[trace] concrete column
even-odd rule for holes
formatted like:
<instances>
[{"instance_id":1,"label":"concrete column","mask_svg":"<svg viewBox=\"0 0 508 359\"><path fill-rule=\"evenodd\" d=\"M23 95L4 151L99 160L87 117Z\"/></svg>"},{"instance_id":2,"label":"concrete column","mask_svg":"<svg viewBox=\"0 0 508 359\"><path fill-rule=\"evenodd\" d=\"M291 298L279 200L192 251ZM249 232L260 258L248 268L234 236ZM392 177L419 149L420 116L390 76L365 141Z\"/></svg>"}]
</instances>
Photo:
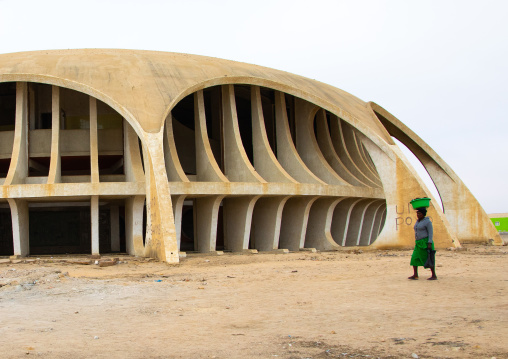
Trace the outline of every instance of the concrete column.
<instances>
[{"instance_id":1,"label":"concrete column","mask_svg":"<svg viewBox=\"0 0 508 359\"><path fill-rule=\"evenodd\" d=\"M165 120L164 147L164 157L168 179L171 182L189 182L189 181L181 165L178 155L174 138L173 127L173 118L171 112Z\"/></svg>"},{"instance_id":2,"label":"concrete column","mask_svg":"<svg viewBox=\"0 0 508 359\"><path fill-rule=\"evenodd\" d=\"M278 249L279 243L280 230L281 226L283 209L286 202L291 196L287 196L285 197L267 197L261 198L256 202L253 213L251 235L251 240L254 248L260 251L270 251Z\"/></svg>"},{"instance_id":3,"label":"concrete column","mask_svg":"<svg viewBox=\"0 0 508 359\"><path fill-rule=\"evenodd\" d=\"M259 86L251 86L251 101L252 123L253 154L254 166L257 172L266 180L270 182L296 182L282 167L279 163L269 144L266 131L263 114L260 90Z\"/></svg>"},{"instance_id":4,"label":"concrete column","mask_svg":"<svg viewBox=\"0 0 508 359\"><path fill-rule=\"evenodd\" d=\"M292 139L288 122L286 107L285 96L282 92L275 91L275 109L277 154L278 161L289 175L296 180L302 183L312 183L325 184L309 170L298 154Z\"/></svg>"},{"instance_id":5,"label":"concrete column","mask_svg":"<svg viewBox=\"0 0 508 359\"><path fill-rule=\"evenodd\" d=\"M99 176L98 153L98 144L97 121L97 101L94 97L90 96L89 98L90 104L90 149L91 173L91 183L99 183Z\"/></svg>"},{"instance_id":6,"label":"concrete column","mask_svg":"<svg viewBox=\"0 0 508 359\"><path fill-rule=\"evenodd\" d=\"M60 131L60 91L58 86L52 86L52 128L51 151L50 166L47 184L61 183L61 156L59 143Z\"/></svg>"},{"instance_id":7,"label":"concrete column","mask_svg":"<svg viewBox=\"0 0 508 359\"><path fill-rule=\"evenodd\" d=\"M11 210L12 225L13 239L14 251L14 255L25 257L29 255L29 213L28 204L25 200L15 199L7 199Z\"/></svg>"},{"instance_id":8,"label":"concrete column","mask_svg":"<svg viewBox=\"0 0 508 359\"><path fill-rule=\"evenodd\" d=\"M119 206L117 205L111 205L110 208L110 214L111 236L111 251L114 252L119 252L120 250L120 235L119 212Z\"/></svg>"},{"instance_id":9,"label":"concrete column","mask_svg":"<svg viewBox=\"0 0 508 359\"><path fill-rule=\"evenodd\" d=\"M217 226L219 207L224 196L211 196L207 197L202 197L196 198L194 203L195 219L195 239L194 237L195 245L195 249L202 253L212 252L216 250L216 244Z\"/></svg>"},{"instance_id":10,"label":"concrete column","mask_svg":"<svg viewBox=\"0 0 508 359\"><path fill-rule=\"evenodd\" d=\"M173 216L174 217L175 229L177 239L178 251L180 251L181 241L181 236L182 216L182 212L183 206L186 196L187 195L178 195L174 196L171 196L172 200Z\"/></svg>"},{"instance_id":11,"label":"concrete column","mask_svg":"<svg viewBox=\"0 0 508 359\"><path fill-rule=\"evenodd\" d=\"M315 137L314 132L314 118L319 109L319 116L324 116L324 110L315 105L301 99L295 98L295 107L296 137L296 148L301 158L308 168L319 178L326 183L334 185L343 185L347 184L331 167L323 156Z\"/></svg>"},{"instance_id":12,"label":"concrete column","mask_svg":"<svg viewBox=\"0 0 508 359\"><path fill-rule=\"evenodd\" d=\"M363 199L356 203L352 209L350 216L345 246L355 246L359 245L359 241L362 228L364 224L365 214L366 211L372 202L372 199Z\"/></svg>"},{"instance_id":13,"label":"concrete column","mask_svg":"<svg viewBox=\"0 0 508 359\"><path fill-rule=\"evenodd\" d=\"M333 238L336 243L342 246L345 246L349 223L350 223L350 218L351 212L357 202L361 201L361 199L355 198L346 198L337 205L334 212L332 221L331 232Z\"/></svg>"},{"instance_id":14,"label":"concrete column","mask_svg":"<svg viewBox=\"0 0 508 359\"><path fill-rule=\"evenodd\" d=\"M358 240L358 245L362 246L366 246L370 244L370 240L375 221L375 217L378 210L384 203L383 199L382 201L373 201L368 207L365 212L363 221L363 225Z\"/></svg>"},{"instance_id":15,"label":"concrete column","mask_svg":"<svg viewBox=\"0 0 508 359\"><path fill-rule=\"evenodd\" d=\"M354 161L350 155L347 148L343 134L342 127L342 120L335 115L331 115L330 126L330 133L333 144L336 152L342 162L355 177L360 181L366 185L373 187L377 187L377 185L369 179L359 170Z\"/></svg>"},{"instance_id":16,"label":"concrete column","mask_svg":"<svg viewBox=\"0 0 508 359\"><path fill-rule=\"evenodd\" d=\"M238 122L234 89L234 85L222 85L222 105L224 117L223 129L224 141L224 161L225 175L230 181L241 182L266 182L255 170L248 158L242 143Z\"/></svg>"},{"instance_id":17,"label":"concrete column","mask_svg":"<svg viewBox=\"0 0 508 359\"><path fill-rule=\"evenodd\" d=\"M368 168L360 154L359 145L357 139L355 135L355 131L351 125L342 122L341 126L343 138L349 154L358 169L362 174L365 177L370 181L380 188L381 182L378 175L371 172Z\"/></svg>"},{"instance_id":18,"label":"concrete column","mask_svg":"<svg viewBox=\"0 0 508 359\"><path fill-rule=\"evenodd\" d=\"M249 249L249 240L250 236L253 210L256 202L260 196L243 196L241 197L232 197L224 199L224 225L225 247L235 252L240 252Z\"/></svg>"},{"instance_id":19,"label":"concrete column","mask_svg":"<svg viewBox=\"0 0 508 359\"><path fill-rule=\"evenodd\" d=\"M199 90L194 95L195 133L196 161L196 165L197 181L222 182L229 182L220 169L214 156L212 151L207 133L203 91Z\"/></svg>"},{"instance_id":20,"label":"concrete column","mask_svg":"<svg viewBox=\"0 0 508 359\"><path fill-rule=\"evenodd\" d=\"M379 183L381 186L381 183L379 175L376 170L374 165L367 152L366 151L365 147L362 142L360 137L357 134L357 132L355 132L355 137L359 153L366 167L374 177Z\"/></svg>"},{"instance_id":21,"label":"concrete column","mask_svg":"<svg viewBox=\"0 0 508 359\"><path fill-rule=\"evenodd\" d=\"M291 198L286 202L283 212L280 235L279 246L280 249L288 249L291 251L297 251L304 247L305 243L305 239L310 209L312 205L319 197L297 197Z\"/></svg>"},{"instance_id":22,"label":"concrete column","mask_svg":"<svg viewBox=\"0 0 508 359\"><path fill-rule=\"evenodd\" d=\"M331 226L334 210L337 205L343 198L318 198L312 205L310 210L304 246L306 248L315 248L319 250L331 250L341 248L333 239L331 232Z\"/></svg>"},{"instance_id":23,"label":"concrete column","mask_svg":"<svg viewBox=\"0 0 508 359\"><path fill-rule=\"evenodd\" d=\"M23 184L28 174L28 131L27 82L17 82L16 87L16 102L15 125L13 148L9 170L3 185Z\"/></svg>"},{"instance_id":24,"label":"concrete column","mask_svg":"<svg viewBox=\"0 0 508 359\"><path fill-rule=\"evenodd\" d=\"M378 237L381 233L386 223L387 210L386 206L383 210L381 217L381 220L379 224L379 228L377 233Z\"/></svg>"},{"instance_id":25,"label":"concrete column","mask_svg":"<svg viewBox=\"0 0 508 359\"><path fill-rule=\"evenodd\" d=\"M91 234L91 252L93 256L99 254L99 196L91 196Z\"/></svg>"},{"instance_id":26,"label":"concrete column","mask_svg":"<svg viewBox=\"0 0 508 359\"><path fill-rule=\"evenodd\" d=\"M383 201L383 202L378 208L375 214L374 221L373 220L371 235L369 239L369 245L373 243L377 238L379 234L380 230L381 222L384 214L386 210L386 202Z\"/></svg>"},{"instance_id":27,"label":"concrete column","mask_svg":"<svg viewBox=\"0 0 508 359\"><path fill-rule=\"evenodd\" d=\"M355 186L365 186L365 184L358 180L348 169L343 163L335 151L330 134L326 116L324 110L318 111L317 122L317 140L321 151L326 160L335 172L341 176L347 182Z\"/></svg>"},{"instance_id":28,"label":"concrete column","mask_svg":"<svg viewBox=\"0 0 508 359\"><path fill-rule=\"evenodd\" d=\"M145 239L145 256L154 258L171 263L178 263L179 259L178 248L172 208L171 196L164 159L163 144L163 134L164 128L161 128L159 132L155 133L149 132L143 132L144 163L145 167L147 215L147 231Z\"/></svg>"},{"instance_id":29,"label":"concrete column","mask_svg":"<svg viewBox=\"0 0 508 359\"><path fill-rule=\"evenodd\" d=\"M136 196L134 197L128 197L125 204L126 226L126 250L128 254L138 256L144 256L143 233L143 212L145 201L145 196Z\"/></svg>"}]
</instances>

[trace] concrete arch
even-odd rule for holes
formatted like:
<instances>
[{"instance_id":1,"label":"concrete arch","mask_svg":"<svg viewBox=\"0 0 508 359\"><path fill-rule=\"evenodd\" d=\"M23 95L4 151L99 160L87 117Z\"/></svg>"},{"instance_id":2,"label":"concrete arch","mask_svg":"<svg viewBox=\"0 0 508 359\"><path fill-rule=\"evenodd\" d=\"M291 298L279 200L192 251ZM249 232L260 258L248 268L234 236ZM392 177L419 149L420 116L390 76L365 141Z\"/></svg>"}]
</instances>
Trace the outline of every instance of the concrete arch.
<instances>
[{"instance_id":1,"label":"concrete arch","mask_svg":"<svg viewBox=\"0 0 508 359\"><path fill-rule=\"evenodd\" d=\"M410 129L382 107L370 101L368 107L386 128L389 133L400 141L418 158L429 174L439 192L445 212L446 217L450 223L452 229L456 234L460 241L484 243L490 237L496 245L503 245L503 241L485 212L476 199L465 185L455 173L435 151ZM467 221L467 226L461 218L476 218L476 220Z\"/></svg>"},{"instance_id":2,"label":"concrete arch","mask_svg":"<svg viewBox=\"0 0 508 359\"><path fill-rule=\"evenodd\" d=\"M119 113L130 125L135 131L143 142L143 134L144 132L135 118L126 108L106 95L102 92L88 85L62 78L57 78L50 76L39 74L35 74L31 75L27 74L0 74L0 82L31 82L47 84L69 89L77 91L86 94L103 102Z\"/></svg>"},{"instance_id":3,"label":"concrete arch","mask_svg":"<svg viewBox=\"0 0 508 359\"><path fill-rule=\"evenodd\" d=\"M287 83L279 82L265 78L249 76L225 76L208 79L190 86L176 96L168 105L165 111L165 116L161 121L161 125L169 113L182 99L191 94L209 87L216 86L241 84L255 86L264 87L287 94L294 96L324 109L345 121L362 133L369 137L375 143L382 147L382 141L393 142L387 131L381 126L375 126L380 133L376 133L373 129L365 125L352 114L344 109L328 100L313 94L301 88L294 87Z\"/></svg>"}]
</instances>

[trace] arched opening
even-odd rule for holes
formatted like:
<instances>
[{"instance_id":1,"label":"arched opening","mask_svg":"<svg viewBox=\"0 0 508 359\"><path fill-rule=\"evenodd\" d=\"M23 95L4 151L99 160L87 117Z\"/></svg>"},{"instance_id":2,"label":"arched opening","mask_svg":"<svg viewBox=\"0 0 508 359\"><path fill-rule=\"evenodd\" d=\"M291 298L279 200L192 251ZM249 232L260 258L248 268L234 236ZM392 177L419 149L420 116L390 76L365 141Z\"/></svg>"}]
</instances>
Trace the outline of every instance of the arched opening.
<instances>
[{"instance_id":1,"label":"arched opening","mask_svg":"<svg viewBox=\"0 0 508 359\"><path fill-rule=\"evenodd\" d=\"M395 142L401 150L420 178L423 182L427 189L435 200L439 208L444 212L444 208L442 202L440 194L432 179L423 165L411 150L410 150L400 141L396 138L392 137ZM422 198L424 195L422 192Z\"/></svg>"}]
</instances>

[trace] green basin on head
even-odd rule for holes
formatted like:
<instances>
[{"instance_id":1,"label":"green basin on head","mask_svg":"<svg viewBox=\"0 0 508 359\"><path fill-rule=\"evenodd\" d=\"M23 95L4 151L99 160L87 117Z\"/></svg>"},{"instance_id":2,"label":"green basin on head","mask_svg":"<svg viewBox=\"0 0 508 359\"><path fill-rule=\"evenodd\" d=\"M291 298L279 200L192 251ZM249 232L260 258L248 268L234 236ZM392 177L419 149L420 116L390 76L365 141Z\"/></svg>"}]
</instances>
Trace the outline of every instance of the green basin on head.
<instances>
[{"instance_id":1,"label":"green basin on head","mask_svg":"<svg viewBox=\"0 0 508 359\"><path fill-rule=\"evenodd\" d=\"M413 209L415 209L423 207L429 207L430 203L430 198L424 197L420 198L417 198L410 201L411 205L412 205Z\"/></svg>"}]
</instances>

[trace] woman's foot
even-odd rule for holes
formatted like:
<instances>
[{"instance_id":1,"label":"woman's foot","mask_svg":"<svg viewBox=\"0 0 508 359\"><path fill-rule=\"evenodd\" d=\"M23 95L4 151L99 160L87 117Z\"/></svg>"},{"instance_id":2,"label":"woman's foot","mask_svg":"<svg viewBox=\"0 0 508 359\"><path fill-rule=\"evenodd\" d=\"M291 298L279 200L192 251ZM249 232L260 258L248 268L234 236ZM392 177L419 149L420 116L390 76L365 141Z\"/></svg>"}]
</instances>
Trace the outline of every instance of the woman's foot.
<instances>
[{"instance_id":1,"label":"woman's foot","mask_svg":"<svg viewBox=\"0 0 508 359\"><path fill-rule=\"evenodd\" d=\"M418 280L418 276L413 275L413 276L408 277L408 279L413 280Z\"/></svg>"},{"instance_id":2,"label":"woman's foot","mask_svg":"<svg viewBox=\"0 0 508 359\"><path fill-rule=\"evenodd\" d=\"M437 276L431 276L431 277L427 279L429 280L437 280L438 279Z\"/></svg>"}]
</instances>

